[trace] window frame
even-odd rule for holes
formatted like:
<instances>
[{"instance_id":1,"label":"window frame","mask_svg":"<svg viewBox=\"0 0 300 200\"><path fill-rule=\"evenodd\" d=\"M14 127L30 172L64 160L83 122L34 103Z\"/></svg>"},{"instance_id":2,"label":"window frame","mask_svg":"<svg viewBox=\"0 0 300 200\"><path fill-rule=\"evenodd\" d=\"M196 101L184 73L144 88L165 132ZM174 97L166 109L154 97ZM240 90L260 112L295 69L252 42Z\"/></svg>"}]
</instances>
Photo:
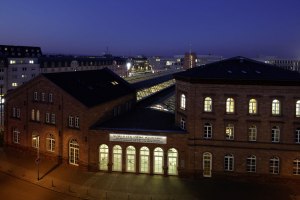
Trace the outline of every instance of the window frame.
<instances>
[{"instance_id":1,"label":"window frame","mask_svg":"<svg viewBox=\"0 0 300 200\"><path fill-rule=\"evenodd\" d=\"M208 96L209 97L205 97L204 100L204 110L203 108L204 112L212 112L213 111L212 106L212 98Z\"/></svg>"},{"instance_id":2,"label":"window frame","mask_svg":"<svg viewBox=\"0 0 300 200\"><path fill-rule=\"evenodd\" d=\"M272 129L271 139L272 143L279 143L280 141L280 127L278 126L273 126Z\"/></svg>"},{"instance_id":3,"label":"window frame","mask_svg":"<svg viewBox=\"0 0 300 200\"><path fill-rule=\"evenodd\" d=\"M208 122L207 122L203 124L205 125L204 126L203 129L204 127L204 131L203 138L206 139L211 139L212 137L212 124Z\"/></svg>"},{"instance_id":4,"label":"window frame","mask_svg":"<svg viewBox=\"0 0 300 200\"><path fill-rule=\"evenodd\" d=\"M252 142L257 141L257 127L256 125L252 125L248 127L248 141Z\"/></svg>"},{"instance_id":5,"label":"window frame","mask_svg":"<svg viewBox=\"0 0 300 200\"><path fill-rule=\"evenodd\" d=\"M271 112L272 110L272 114L273 116L277 116L281 115L281 102L277 99L273 99L272 102L272 108Z\"/></svg>"},{"instance_id":6,"label":"window frame","mask_svg":"<svg viewBox=\"0 0 300 200\"><path fill-rule=\"evenodd\" d=\"M257 166L256 160L256 156L254 155L250 155L252 156L247 157L246 162L246 171L250 173L255 173L256 171L256 164Z\"/></svg>"},{"instance_id":7,"label":"window frame","mask_svg":"<svg viewBox=\"0 0 300 200\"><path fill-rule=\"evenodd\" d=\"M234 140L234 124L230 123L226 125L225 130L225 139L228 140Z\"/></svg>"},{"instance_id":8,"label":"window frame","mask_svg":"<svg viewBox=\"0 0 300 200\"><path fill-rule=\"evenodd\" d=\"M226 99L226 114L234 114L235 112L235 102L234 98L230 97Z\"/></svg>"},{"instance_id":9,"label":"window frame","mask_svg":"<svg viewBox=\"0 0 300 200\"><path fill-rule=\"evenodd\" d=\"M180 96L180 109L182 110L186 110L186 95L182 93Z\"/></svg>"},{"instance_id":10,"label":"window frame","mask_svg":"<svg viewBox=\"0 0 300 200\"><path fill-rule=\"evenodd\" d=\"M224 157L224 171L234 171L234 156L231 154L226 154Z\"/></svg>"},{"instance_id":11,"label":"window frame","mask_svg":"<svg viewBox=\"0 0 300 200\"><path fill-rule=\"evenodd\" d=\"M256 99L253 98L249 100L249 105L248 114L252 115L256 115L258 112L258 104Z\"/></svg>"}]
</instances>

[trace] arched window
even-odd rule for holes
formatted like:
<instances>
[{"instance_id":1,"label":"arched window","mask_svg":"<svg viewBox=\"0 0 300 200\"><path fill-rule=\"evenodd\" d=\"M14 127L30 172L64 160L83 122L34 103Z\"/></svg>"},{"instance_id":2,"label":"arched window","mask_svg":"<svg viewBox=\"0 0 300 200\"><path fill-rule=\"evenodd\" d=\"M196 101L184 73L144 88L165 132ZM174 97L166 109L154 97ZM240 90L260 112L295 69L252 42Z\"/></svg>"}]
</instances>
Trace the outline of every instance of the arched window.
<instances>
[{"instance_id":1,"label":"arched window","mask_svg":"<svg viewBox=\"0 0 300 200\"><path fill-rule=\"evenodd\" d=\"M54 134L49 134L47 138L46 139L46 147L47 151L49 151L54 152L55 150L55 139L53 135Z\"/></svg>"},{"instance_id":2,"label":"arched window","mask_svg":"<svg viewBox=\"0 0 300 200\"><path fill-rule=\"evenodd\" d=\"M272 129L272 142L275 142L276 143L280 141L280 128L277 126L273 126Z\"/></svg>"},{"instance_id":3,"label":"arched window","mask_svg":"<svg viewBox=\"0 0 300 200\"><path fill-rule=\"evenodd\" d=\"M257 103L256 99L250 99L249 102L249 114L257 114Z\"/></svg>"},{"instance_id":4,"label":"arched window","mask_svg":"<svg viewBox=\"0 0 300 200\"><path fill-rule=\"evenodd\" d=\"M113 165L112 170L115 171L122 171L122 150L121 146L117 145L116 144L113 148Z\"/></svg>"},{"instance_id":5,"label":"arched window","mask_svg":"<svg viewBox=\"0 0 300 200\"><path fill-rule=\"evenodd\" d=\"M256 156L252 155L253 156L249 156L247 159L247 163L246 161L247 166L246 166L247 168L247 172L256 172Z\"/></svg>"},{"instance_id":6,"label":"arched window","mask_svg":"<svg viewBox=\"0 0 300 200\"><path fill-rule=\"evenodd\" d=\"M185 94L181 94L180 101L180 108L183 110L187 109L186 108L186 98Z\"/></svg>"},{"instance_id":7,"label":"arched window","mask_svg":"<svg viewBox=\"0 0 300 200\"><path fill-rule=\"evenodd\" d=\"M280 101L276 99L275 98L272 102L272 115L280 115Z\"/></svg>"},{"instance_id":8,"label":"arched window","mask_svg":"<svg viewBox=\"0 0 300 200\"><path fill-rule=\"evenodd\" d=\"M251 125L248 129L248 140L251 141L256 141L257 135L257 127L255 125Z\"/></svg>"},{"instance_id":9,"label":"arched window","mask_svg":"<svg viewBox=\"0 0 300 200\"><path fill-rule=\"evenodd\" d=\"M208 152L204 152L206 153L203 153L203 176L206 177L211 177L212 175L211 170L212 172L212 154Z\"/></svg>"},{"instance_id":10,"label":"arched window","mask_svg":"<svg viewBox=\"0 0 300 200\"><path fill-rule=\"evenodd\" d=\"M205 123L204 126L204 138L207 139L211 139L212 137L212 124L210 123Z\"/></svg>"},{"instance_id":11,"label":"arched window","mask_svg":"<svg viewBox=\"0 0 300 200\"><path fill-rule=\"evenodd\" d=\"M150 156L150 153L149 148L144 146L145 147L141 147L140 152L140 173L149 173Z\"/></svg>"},{"instance_id":12,"label":"arched window","mask_svg":"<svg viewBox=\"0 0 300 200\"><path fill-rule=\"evenodd\" d=\"M178 153L176 149L174 148L172 148L168 150L168 174L171 175L177 175L178 173L177 169L178 165Z\"/></svg>"},{"instance_id":13,"label":"arched window","mask_svg":"<svg viewBox=\"0 0 300 200\"><path fill-rule=\"evenodd\" d=\"M211 97L205 97L204 102L204 111L207 112L212 112L212 101Z\"/></svg>"},{"instance_id":14,"label":"arched window","mask_svg":"<svg viewBox=\"0 0 300 200\"><path fill-rule=\"evenodd\" d=\"M79 162L78 164L79 158L79 146L78 142L74 139L72 139L71 141L70 139L69 146L69 164L75 165L78 166Z\"/></svg>"},{"instance_id":15,"label":"arched window","mask_svg":"<svg viewBox=\"0 0 300 200\"><path fill-rule=\"evenodd\" d=\"M300 100L297 100L296 105L296 117L300 117Z\"/></svg>"},{"instance_id":16,"label":"arched window","mask_svg":"<svg viewBox=\"0 0 300 200\"><path fill-rule=\"evenodd\" d=\"M132 146L128 146L126 149L126 171L129 172L135 172L136 158L136 151L134 147Z\"/></svg>"},{"instance_id":17,"label":"arched window","mask_svg":"<svg viewBox=\"0 0 300 200\"><path fill-rule=\"evenodd\" d=\"M224 170L227 171L233 171L234 169L234 156L232 154L228 154L224 156Z\"/></svg>"},{"instance_id":18,"label":"arched window","mask_svg":"<svg viewBox=\"0 0 300 200\"><path fill-rule=\"evenodd\" d=\"M269 170L271 174L279 174L279 171L280 161L278 157L272 157L270 160L269 165L270 169Z\"/></svg>"},{"instance_id":19,"label":"arched window","mask_svg":"<svg viewBox=\"0 0 300 200\"><path fill-rule=\"evenodd\" d=\"M234 103L234 99L232 98L227 98L226 103L226 113L234 113L235 106Z\"/></svg>"},{"instance_id":20,"label":"arched window","mask_svg":"<svg viewBox=\"0 0 300 200\"><path fill-rule=\"evenodd\" d=\"M106 144L102 144L101 146L100 144L99 151L99 169L102 170L108 170L109 154L109 149L107 145Z\"/></svg>"},{"instance_id":21,"label":"arched window","mask_svg":"<svg viewBox=\"0 0 300 200\"><path fill-rule=\"evenodd\" d=\"M162 148L158 147L154 149L154 173L157 174L163 174L163 168L164 164L163 166L164 161L163 156L164 153Z\"/></svg>"},{"instance_id":22,"label":"arched window","mask_svg":"<svg viewBox=\"0 0 300 200\"><path fill-rule=\"evenodd\" d=\"M293 162L293 175L300 175L300 159L295 159Z\"/></svg>"},{"instance_id":23,"label":"arched window","mask_svg":"<svg viewBox=\"0 0 300 200\"><path fill-rule=\"evenodd\" d=\"M17 144L21 143L20 142L20 132L17 128L13 128L13 142Z\"/></svg>"},{"instance_id":24,"label":"arched window","mask_svg":"<svg viewBox=\"0 0 300 200\"><path fill-rule=\"evenodd\" d=\"M226 126L225 135L225 139L228 140L233 140L234 138L234 125L233 124L229 124Z\"/></svg>"},{"instance_id":25,"label":"arched window","mask_svg":"<svg viewBox=\"0 0 300 200\"><path fill-rule=\"evenodd\" d=\"M300 143L300 127L298 127L295 132L295 143Z\"/></svg>"}]
</instances>

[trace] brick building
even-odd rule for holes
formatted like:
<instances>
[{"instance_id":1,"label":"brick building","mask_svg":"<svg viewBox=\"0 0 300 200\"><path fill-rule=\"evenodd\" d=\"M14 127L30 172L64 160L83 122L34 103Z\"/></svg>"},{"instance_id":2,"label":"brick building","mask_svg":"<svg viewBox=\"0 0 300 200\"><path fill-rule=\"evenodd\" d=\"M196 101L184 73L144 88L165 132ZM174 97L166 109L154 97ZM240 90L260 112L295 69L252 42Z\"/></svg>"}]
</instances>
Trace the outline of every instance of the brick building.
<instances>
[{"instance_id":1,"label":"brick building","mask_svg":"<svg viewBox=\"0 0 300 200\"><path fill-rule=\"evenodd\" d=\"M8 95L7 108L6 133L5 137L6 145L35 152L37 147L43 155L50 156L69 164L95 171L122 172L187 176L192 175L208 177L215 176L230 176L240 174L255 176L297 177L300 173L300 74L241 57L233 58L197 67L175 74L176 84L176 104L175 113L155 110L142 102L136 103L136 93L128 83L107 69L96 71L58 73L41 75L12 92Z\"/></svg>"}]
</instances>

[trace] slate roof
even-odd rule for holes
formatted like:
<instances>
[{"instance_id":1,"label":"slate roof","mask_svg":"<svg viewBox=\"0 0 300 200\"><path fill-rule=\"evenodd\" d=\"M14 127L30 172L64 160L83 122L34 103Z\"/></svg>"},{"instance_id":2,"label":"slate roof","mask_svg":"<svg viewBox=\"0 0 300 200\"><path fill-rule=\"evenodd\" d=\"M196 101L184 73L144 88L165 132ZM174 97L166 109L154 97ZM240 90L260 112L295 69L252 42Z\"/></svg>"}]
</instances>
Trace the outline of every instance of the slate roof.
<instances>
[{"instance_id":1,"label":"slate roof","mask_svg":"<svg viewBox=\"0 0 300 200\"><path fill-rule=\"evenodd\" d=\"M116 99L125 95L131 94L135 93L134 89L130 85L130 84L107 68L100 70L80 71L43 74L44 78L45 77L68 93L79 101L83 104L88 107L92 107L108 101Z\"/></svg>"},{"instance_id":2,"label":"slate roof","mask_svg":"<svg viewBox=\"0 0 300 200\"><path fill-rule=\"evenodd\" d=\"M40 47L28 46L23 46L5 45L0 45L0 55L8 57L18 58L27 57L40 57L42 54L41 48Z\"/></svg>"},{"instance_id":3,"label":"slate roof","mask_svg":"<svg viewBox=\"0 0 300 200\"><path fill-rule=\"evenodd\" d=\"M261 85L300 85L300 73L280 68L273 65L267 64L257 61L249 59L244 57L239 56L228 59L208 64L202 66L189 69L185 71L174 74L175 80L182 80L190 82L200 83L233 84Z\"/></svg>"}]
</instances>

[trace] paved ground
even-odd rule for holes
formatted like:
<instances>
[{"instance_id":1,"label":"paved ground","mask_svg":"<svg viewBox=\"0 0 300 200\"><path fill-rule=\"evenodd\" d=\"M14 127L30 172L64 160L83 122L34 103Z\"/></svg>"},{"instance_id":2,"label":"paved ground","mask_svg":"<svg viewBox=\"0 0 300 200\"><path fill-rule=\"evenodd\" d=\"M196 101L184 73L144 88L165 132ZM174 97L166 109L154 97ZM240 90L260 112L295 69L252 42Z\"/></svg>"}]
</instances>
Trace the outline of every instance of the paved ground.
<instances>
[{"instance_id":1,"label":"paved ground","mask_svg":"<svg viewBox=\"0 0 300 200\"><path fill-rule=\"evenodd\" d=\"M300 199L300 186L291 182L279 183L271 183L235 181L208 179L195 180L193 179L181 179L177 177L169 177L142 175L114 173L101 173L83 172L77 168L69 167L63 165L57 166L55 162L43 159L41 159L40 168L40 174L41 180L37 181L37 169L34 161L34 157L21 152L5 149L0 149L0 169L3 173L0 176L0 196L7 195L9 191L16 194L17 199L39 199L37 198L25 198L25 191L32 191L31 195L40 194L45 194L42 199L72 199L72 197L77 197L81 199L126 200L176 200L191 200L195 199L204 200L225 199L236 200L234 199L253 200L266 200L270 199L275 200L289 200ZM3 198L7 200L13 198ZM12 187L17 189L8 189ZM8 174L9 176L3 174Z\"/></svg>"}]
</instances>

